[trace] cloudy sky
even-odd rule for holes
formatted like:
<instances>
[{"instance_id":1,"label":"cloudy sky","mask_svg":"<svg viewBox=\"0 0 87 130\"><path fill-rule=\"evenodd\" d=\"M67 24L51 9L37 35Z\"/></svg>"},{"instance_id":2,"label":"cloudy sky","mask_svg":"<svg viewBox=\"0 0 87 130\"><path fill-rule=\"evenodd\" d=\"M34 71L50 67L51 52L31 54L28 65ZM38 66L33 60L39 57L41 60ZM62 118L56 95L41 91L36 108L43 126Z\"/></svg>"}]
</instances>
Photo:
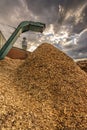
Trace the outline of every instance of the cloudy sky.
<instances>
[{"instance_id":1,"label":"cloudy sky","mask_svg":"<svg viewBox=\"0 0 87 130\"><path fill-rule=\"evenodd\" d=\"M21 47L21 42L23 37L25 36L27 37L28 45L29 50L33 50L35 48L40 44L44 42L48 42L54 45L66 53L73 58L87 58L87 0L0 0L0 28L7 40L14 30L15 29L11 27L17 27L20 22L23 21L29 20L32 21L36 21L46 23L46 27L47 27L44 33L43 34L31 32L28 32L22 35L17 41L15 45L19 47Z\"/></svg>"}]
</instances>

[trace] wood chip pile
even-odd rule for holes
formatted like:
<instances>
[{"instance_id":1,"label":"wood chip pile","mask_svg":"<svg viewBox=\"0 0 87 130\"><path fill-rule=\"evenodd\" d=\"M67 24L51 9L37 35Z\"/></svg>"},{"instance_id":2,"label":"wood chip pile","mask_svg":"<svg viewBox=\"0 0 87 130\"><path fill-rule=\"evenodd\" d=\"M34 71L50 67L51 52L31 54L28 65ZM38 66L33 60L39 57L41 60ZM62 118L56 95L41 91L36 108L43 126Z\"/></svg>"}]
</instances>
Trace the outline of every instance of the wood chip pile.
<instances>
[{"instance_id":1,"label":"wood chip pile","mask_svg":"<svg viewBox=\"0 0 87 130\"><path fill-rule=\"evenodd\" d=\"M77 64L79 67L87 73L87 60L82 60L84 61L78 61Z\"/></svg>"},{"instance_id":2,"label":"wood chip pile","mask_svg":"<svg viewBox=\"0 0 87 130\"><path fill-rule=\"evenodd\" d=\"M7 58L2 61L0 61L0 130L86 130L87 128L87 77L86 73L79 68L74 61L65 54L56 48L49 44L45 43L41 45L35 50L35 51L31 53L25 61L15 60L14 60Z\"/></svg>"}]
</instances>

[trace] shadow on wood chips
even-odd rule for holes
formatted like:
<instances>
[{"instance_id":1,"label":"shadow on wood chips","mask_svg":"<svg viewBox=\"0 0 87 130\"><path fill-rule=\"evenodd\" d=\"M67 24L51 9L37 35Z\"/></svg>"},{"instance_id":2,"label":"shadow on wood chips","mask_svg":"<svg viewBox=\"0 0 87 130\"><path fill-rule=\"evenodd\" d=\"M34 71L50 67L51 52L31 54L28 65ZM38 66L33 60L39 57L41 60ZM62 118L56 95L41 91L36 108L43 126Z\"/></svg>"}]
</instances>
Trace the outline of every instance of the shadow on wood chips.
<instances>
[{"instance_id":1,"label":"shadow on wood chips","mask_svg":"<svg viewBox=\"0 0 87 130\"><path fill-rule=\"evenodd\" d=\"M87 73L87 60L81 60L83 61L78 61L77 64L79 67Z\"/></svg>"},{"instance_id":2,"label":"shadow on wood chips","mask_svg":"<svg viewBox=\"0 0 87 130\"><path fill-rule=\"evenodd\" d=\"M0 130L86 130L87 128L87 76L85 72L80 69L72 59L62 52L56 48L49 44L45 43L41 45L35 50L35 51L30 54L29 55L27 59L23 61L19 60L13 60L9 58L5 58L4 60L0 61Z\"/></svg>"}]
</instances>

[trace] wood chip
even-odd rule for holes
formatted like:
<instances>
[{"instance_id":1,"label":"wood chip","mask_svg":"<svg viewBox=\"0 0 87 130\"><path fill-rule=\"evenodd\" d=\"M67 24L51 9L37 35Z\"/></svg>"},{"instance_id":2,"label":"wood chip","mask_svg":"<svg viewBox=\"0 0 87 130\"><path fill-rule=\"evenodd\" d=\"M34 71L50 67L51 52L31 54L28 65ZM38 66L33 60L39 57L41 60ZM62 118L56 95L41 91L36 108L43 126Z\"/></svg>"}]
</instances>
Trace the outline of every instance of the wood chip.
<instances>
[{"instance_id":1,"label":"wood chip","mask_svg":"<svg viewBox=\"0 0 87 130\"><path fill-rule=\"evenodd\" d=\"M84 60L76 62L79 67L87 73L87 60Z\"/></svg>"},{"instance_id":2,"label":"wood chip","mask_svg":"<svg viewBox=\"0 0 87 130\"><path fill-rule=\"evenodd\" d=\"M45 43L41 45L35 50L35 51L31 53L25 61L17 60L13 60L9 58L5 58L4 60L0 61L0 129L3 130L86 130L87 128L87 76L85 72L81 70L73 60L65 54L50 44Z\"/></svg>"}]
</instances>

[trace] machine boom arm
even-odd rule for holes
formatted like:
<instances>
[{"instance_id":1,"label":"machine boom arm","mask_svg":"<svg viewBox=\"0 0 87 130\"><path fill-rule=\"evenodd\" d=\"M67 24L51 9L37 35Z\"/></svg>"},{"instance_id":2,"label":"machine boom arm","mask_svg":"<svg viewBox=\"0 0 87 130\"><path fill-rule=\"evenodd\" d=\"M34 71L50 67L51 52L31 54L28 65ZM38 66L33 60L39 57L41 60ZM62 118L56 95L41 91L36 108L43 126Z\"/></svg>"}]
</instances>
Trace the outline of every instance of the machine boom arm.
<instances>
[{"instance_id":1,"label":"machine boom arm","mask_svg":"<svg viewBox=\"0 0 87 130\"><path fill-rule=\"evenodd\" d=\"M2 48L1 47L0 54L0 60L3 59L4 59L4 58L8 53L17 39L20 35L20 34L30 30L33 31L37 32L41 32L42 33L45 28L45 24L44 23L36 22L28 21L24 21L23 23L22 21L10 37Z\"/></svg>"}]
</instances>

